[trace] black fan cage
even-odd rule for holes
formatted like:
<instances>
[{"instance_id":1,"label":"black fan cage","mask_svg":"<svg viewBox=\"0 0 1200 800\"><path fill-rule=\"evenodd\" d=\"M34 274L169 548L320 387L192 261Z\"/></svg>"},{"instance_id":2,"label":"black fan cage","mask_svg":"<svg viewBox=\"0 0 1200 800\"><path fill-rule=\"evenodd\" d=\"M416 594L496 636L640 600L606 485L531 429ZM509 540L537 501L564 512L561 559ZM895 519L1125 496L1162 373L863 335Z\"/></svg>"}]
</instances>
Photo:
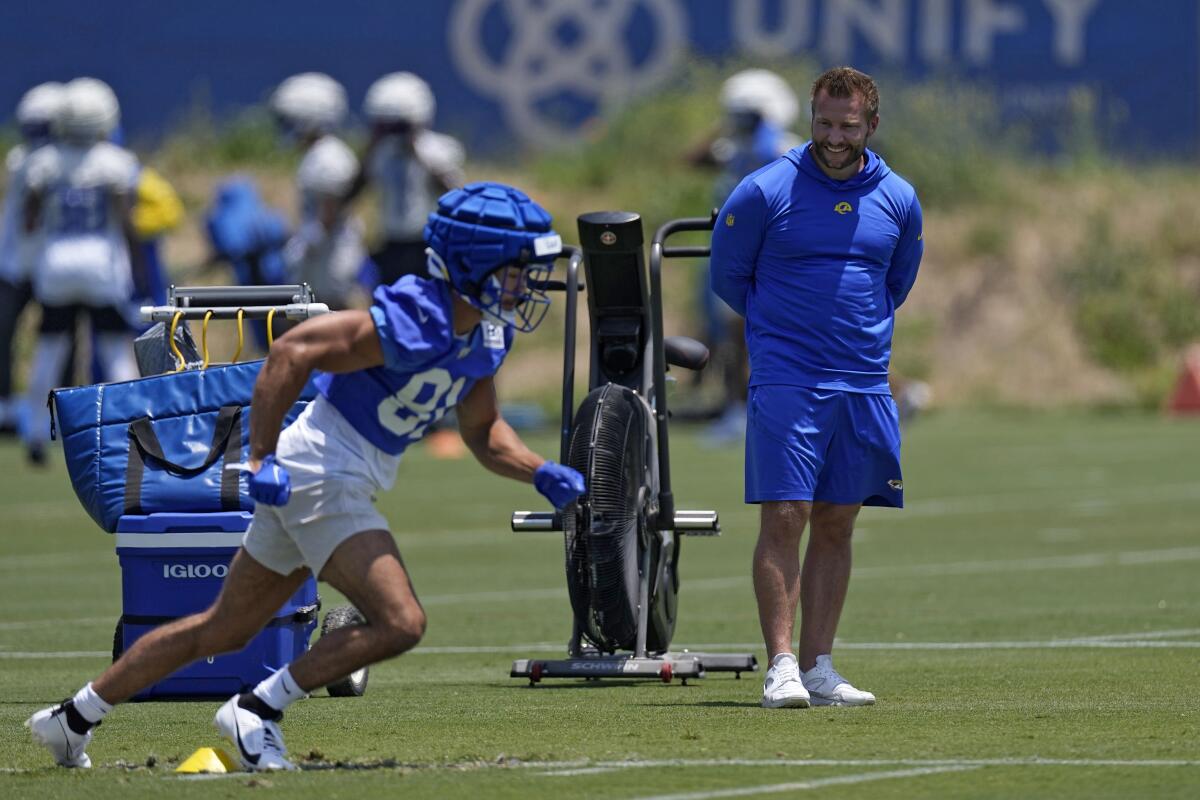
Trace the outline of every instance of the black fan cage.
<instances>
[{"instance_id":1,"label":"black fan cage","mask_svg":"<svg viewBox=\"0 0 1200 800\"><path fill-rule=\"evenodd\" d=\"M576 620L584 638L603 653L636 648L640 554L645 546L643 510L652 489L647 461L649 412L632 390L611 383L592 391L578 409L570 438L569 464L585 476L587 487L580 514L568 513L564 519L568 589Z\"/></svg>"}]
</instances>

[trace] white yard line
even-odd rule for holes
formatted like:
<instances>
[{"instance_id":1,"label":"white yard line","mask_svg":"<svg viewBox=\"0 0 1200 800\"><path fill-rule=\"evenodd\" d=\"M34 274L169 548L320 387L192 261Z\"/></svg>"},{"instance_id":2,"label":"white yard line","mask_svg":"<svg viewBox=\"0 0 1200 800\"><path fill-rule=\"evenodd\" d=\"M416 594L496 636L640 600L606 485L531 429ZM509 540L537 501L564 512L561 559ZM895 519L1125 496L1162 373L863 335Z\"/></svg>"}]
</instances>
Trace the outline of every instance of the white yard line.
<instances>
[{"instance_id":1,"label":"white yard line","mask_svg":"<svg viewBox=\"0 0 1200 800\"><path fill-rule=\"evenodd\" d=\"M1091 639L1073 640L944 642L837 642L835 646L840 650L889 651L977 651L1000 650L1074 649L1128 650L1145 649L1200 649L1200 641L1147 640L1143 641L1114 641ZM539 653L553 654L557 657L566 658L565 643L540 642L525 644L465 646L420 646L408 653L407 657L426 655L475 654L508 654L513 655ZM111 651L6 651L0 645L0 660L111 658ZM671 651L679 656L687 651L695 652L756 651L762 647L761 641L740 643L681 644Z\"/></svg>"},{"instance_id":2,"label":"white yard line","mask_svg":"<svg viewBox=\"0 0 1200 800\"><path fill-rule=\"evenodd\" d=\"M1200 641L1163 640L1168 636L1159 634L1160 639L1149 634L1144 640L1112 639L1100 637L1084 637L1075 639L942 642L851 642L837 641L834 646L841 650L975 650L1046 649L1183 649L1200 648ZM539 642L524 644L500 645L475 645L419 646L408 655L483 654L552 652L562 653L565 659L565 644L560 642ZM762 646L761 642L680 644L672 648L672 653L739 650L759 650Z\"/></svg>"},{"instance_id":3,"label":"white yard line","mask_svg":"<svg viewBox=\"0 0 1200 800\"><path fill-rule=\"evenodd\" d=\"M835 647L840 650L894 650L898 651L947 650L1086 649L1187 649L1200 648L1200 641L1184 641L1155 639L1139 640L1110 640L1098 638L1080 638L1074 639L941 642L916 641L858 642L835 641ZM757 649L763 647L762 642L681 644L671 652L680 653L686 650L694 652Z\"/></svg>"},{"instance_id":4,"label":"white yard line","mask_svg":"<svg viewBox=\"0 0 1200 800\"><path fill-rule=\"evenodd\" d=\"M859 784L882 780L917 777L927 775L966 771L975 767L946 766L877 772L872 772L822 778L805 781L694 792L647 796L642 796L636 800L712 800L716 798L745 797L757 795L813 790L831 786Z\"/></svg>"},{"instance_id":5,"label":"white yard line","mask_svg":"<svg viewBox=\"0 0 1200 800\"><path fill-rule=\"evenodd\" d=\"M843 768L880 767L967 769L987 767L1072 767L1095 768L1124 767L1149 768L1178 767L1200 767L1200 760L1166 759L1064 759L1029 757L1025 758L963 759L692 759L629 760L600 762L578 762L575 766L551 762L524 762L521 766L536 770L543 769L548 770L538 774L549 777L568 777L632 769L651 768L746 767L759 768L786 767L790 768L823 767Z\"/></svg>"},{"instance_id":6,"label":"white yard line","mask_svg":"<svg viewBox=\"0 0 1200 800\"><path fill-rule=\"evenodd\" d=\"M1200 500L1200 487L1194 481L1172 484L1160 484L1148 486L1092 486L1071 488L1047 487L1044 492L1032 487L1027 489L967 496L921 499L909 502L898 520L919 517L964 516L1005 512L1028 511L1033 509L1086 510L1097 508L1108 509L1124 505L1134 505L1174 500Z\"/></svg>"},{"instance_id":7,"label":"white yard line","mask_svg":"<svg viewBox=\"0 0 1200 800\"><path fill-rule=\"evenodd\" d=\"M1153 631L1146 631L1118 634L1075 637L1066 641L1112 641L1161 639L1200 635L1200 628L1188 628L1186 629L1176 629Z\"/></svg>"},{"instance_id":8,"label":"white yard line","mask_svg":"<svg viewBox=\"0 0 1200 800\"><path fill-rule=\"evenodd\" d=\"M1171 767L1200 768L1200 760L1170 759L1064 759L1033 757L977 759L678 759L599 761L578 760L564 761L517 761L417 764L396 764L397 768L403 767L465 771L496 769L520 769L534 771L545 777L568 777L644 768L717 768L740 767L765 768L803 768L814 767L837 768L873 768L902 767L904 772L919 770L955 771L988 767L1166 768ZM179 780L204 780L220 778L250 778L255 774L238 771L233 773L185 775L166 773L161 776ZM7 768L0 768L0 774L19 774L46 772L46 768ZM300 770L336 773L340 771L326 766L316 769L301 763ZM97 764L96 769L110 769L113 765ZM864 773L881 777L885 772Z\"/></svg>"},{"instance_id":9,"label":"white yard line","mask_svg":"<svg viewBox=\"0 0 1200 800\"><path fill-rule=\"evenodd\" d=\"M1075 569L1141 565L1187 561L1200 561L1200 546L1150 550L1083 553L1071 555L977 561L858 567L853 570L853 579L870 579L904 577L935 577L956 575L992 574L1044 570ZM421 598L424 605L444 605L560 598L567 598L566 586L561 587L426 595ZM750 575L684 580L683 589L719 589L750 585Z\"/></svg>"},{"instance_id":10,"label":"white yard line","mask_svg":"<svg viewBox=\"0 0 1200 800\"><path fill-rule=\"evenodd\" d=\"M1200 547L1180 547L1154 550L1099 552L1057 556L901 565L855 567L851 576L855 580L904 577L934 577L1068 569L1081 569L1120 566L1130 566L1200 560ZM686 580L682 583L685 588L711 589L730 588L750 584L750 575L743 576Z\"/></svg>"}]
</instances>

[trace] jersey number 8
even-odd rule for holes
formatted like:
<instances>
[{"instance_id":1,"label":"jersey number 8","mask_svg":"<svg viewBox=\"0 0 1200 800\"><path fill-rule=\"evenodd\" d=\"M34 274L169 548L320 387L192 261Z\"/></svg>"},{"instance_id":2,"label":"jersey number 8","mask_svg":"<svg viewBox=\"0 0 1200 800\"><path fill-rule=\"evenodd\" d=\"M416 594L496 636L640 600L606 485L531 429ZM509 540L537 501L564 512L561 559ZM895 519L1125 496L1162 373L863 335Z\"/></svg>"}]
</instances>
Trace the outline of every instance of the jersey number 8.
<instances>
[{"instance_id":1,"label":"jersey number 8","mask_svg":"<svg viewBox=\"0 0 1200 800\"><path fill-rule=\"evenodd\" d=\"M405 386L394 394L384 399L378 406L378 418L381 425L394 435L416 441L420 439L428 425L445 415L448 409L456 404L466 384L466 377L453 378L446 369L436 368L413 376Z\"/></svg>"}]
</instances>

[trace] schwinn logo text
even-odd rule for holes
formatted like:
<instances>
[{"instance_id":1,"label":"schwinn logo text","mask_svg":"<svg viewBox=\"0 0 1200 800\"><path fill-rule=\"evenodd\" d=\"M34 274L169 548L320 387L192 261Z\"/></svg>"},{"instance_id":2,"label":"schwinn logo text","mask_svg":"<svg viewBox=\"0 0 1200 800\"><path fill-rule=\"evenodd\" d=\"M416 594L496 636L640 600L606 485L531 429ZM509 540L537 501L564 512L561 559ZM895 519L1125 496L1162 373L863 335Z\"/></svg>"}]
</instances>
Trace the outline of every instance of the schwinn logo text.
<instances>
[{"instance_id":1,"label":"schwinn logo text","mask_svg":"<svg viewBox=\"0 0 1200 800\"><path fill-rule=\"evenodd\" d=\"M177 564L163 564L163 577L169 579L187 578L191 579L216 578L224 578L228 573L228 566L221 564L211 566L204 564Z\"/></svg>"}]
</instances>

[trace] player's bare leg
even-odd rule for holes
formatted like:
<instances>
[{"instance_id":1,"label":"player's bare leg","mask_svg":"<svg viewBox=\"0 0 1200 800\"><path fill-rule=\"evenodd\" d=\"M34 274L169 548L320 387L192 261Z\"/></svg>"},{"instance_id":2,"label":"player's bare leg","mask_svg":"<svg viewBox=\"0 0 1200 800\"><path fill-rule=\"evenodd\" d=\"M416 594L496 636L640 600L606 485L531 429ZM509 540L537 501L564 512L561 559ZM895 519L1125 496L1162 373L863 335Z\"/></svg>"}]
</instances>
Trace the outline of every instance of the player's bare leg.
<instances>
[{"instance_id":1,"label":"player's bare leg","mask_svg":"<svg viewBox=\"0 0 1200 800\"><path fill-rule=\"evenodd\" d=\"M61 766L88 767L91 763L85 751L95 727L114 706L182 667L202 657L241 649L266 623L306 578L308 570L300 570L286 576L268 570L243 551L239 551L235 556L217 599L209 609L155 629L142 637L96 680L82 688L70 701L36 712L26 723L36 741L46 747Z\"/></svg>"},{"instance_id":2,"label":"player's bare leg","mask_svg":"<svg viewBox=\"0 0 1200 800\"><path fill-rule=\"evenodd\" d=\"M367 624L338 629L323 635L311 649L290 665L290 673L299 686L309 691L337 680L360 668L411 650L419 642L425 631L426 617L414 592L392 535L384 530L363 531L341 543L323 568L320 578L343 593L363 615Z\"/></svg>"},{"instance_id":3,"label":"player's bare leg","mask_svg":"<svg viewBox=\"0 0 1200 800\"><path fill-rule=\"evenodd\" d=\"M425 616L413 592L391 534L382 529L359 532L339 544L322 569L320 578L346 595L365 617L366 624L339 629L321 637L308 652L259 683L252 691L233 697L218 710L214 724L236 747L245 768L258 771L296 769L288 757L278 724L285 708L315 689L337 680L365 666L399 654L415 646L425 631Z\"/></svg>"},{"instance_id":4,"label":"player's bare leg","mask_svg":"<svg viewBox=\"0 0 1200 800\"><path fill-rule=\"evenodd\" d=\"M855 688L833 668L831 651L849 583L852 557L851 542L854 526L861 504L837 504L817 502L812 505L810 520L810 534L801 573L800 603L801 613L800 645L799 650L802 679L813 705L870 705L876 701L873 694Z\"/></svg>"},{"instance_id":5,"label":"player's bare leg","mask_svg":"<svg viewBox=\"0 0 1200 800\"><path fill-rule=\"evenodd\" d=\"M308 576L308 569L300 569L285 577L266 568L240 549L233 560L218 597L209 609L156 628L140 638L93 683L93 688L107 702L114 705L125 701L142 689L153 684L183 666L204 657L240 650L271 620L278 610L300 587Z\"/></svg>"},{"instance_id":6,"label":"player's bare leg","mask_svg":"<svg viewBox=\"0 0 1200 800\"><path fill-rule=\"evenodd\" d=\"M800 596L801 618L799 656L802 669L808 670L815 666L817 656L830 653L849 584L852 557L851 542L855 520L861 506L814 502L811 509L809 538L800 578Z\"/></svg>"},{"instance_id":7,"label":"player's bare leg","mask_svg":"<svg viewBox=\"0 0 1200 800\"><path fill-rule=\"evenodd\" d=\"M762 502L760 513L760 532L754 555L752 573L762 632L769 656L791 651L795 617L801 591L799 545L812 508L812 503L801 501Z\"/></svg>"},{"instance_id":8,"label":"player's bare leg","mask_svg":"<svg viewBox=\"0 0 1200 800\"><path fill-rule=\"evenodd\" d=\"M791 647L796 612L801 593L799 547L803 532L811 511L811 503L803 501L763 502L760 512L760 531L753 562L753 578L761 627L769 659L769 667L765 677L762 705L768 708L803 708L809 706L809 695L802 683L798 663Z\"/></svg>"}]
</instances>

